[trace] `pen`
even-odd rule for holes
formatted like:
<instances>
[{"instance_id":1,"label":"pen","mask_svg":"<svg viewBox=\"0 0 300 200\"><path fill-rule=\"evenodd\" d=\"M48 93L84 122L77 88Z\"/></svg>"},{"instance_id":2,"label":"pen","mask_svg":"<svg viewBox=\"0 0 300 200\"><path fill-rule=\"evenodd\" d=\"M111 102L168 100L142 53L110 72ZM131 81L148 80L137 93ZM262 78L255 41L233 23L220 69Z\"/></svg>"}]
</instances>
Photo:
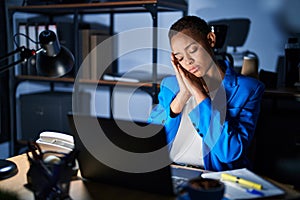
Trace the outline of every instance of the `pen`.
<instances>
[{"instance_id":1,"label":"pen","mask_svg":"<svg viewBox=\"0 0 300 200\"><path fill-rule=\"evenodd\" d=\"M247 192L251 194L262 196L264 196L264 193L258 190L254 189L246 189L246 193Z\"/></svg>"},{"instance_id":2,"label":"pen","mask_svg":"<svg viewBox=\"0 0 300 200\"><path fill-rule=\"evenodd\" d=\"M222 173L221 176L221 180L234 182L239 184L248 188L257 189L255 190L260 190L262 189L262 185L245 179L231 175L230 174Z\"/></svg>"},{"instance_id":3,"label":"pen","mask_svg":"<svg viewBox=\"0 0 300 200\"><path fill-rule=\"evenodd\" d=\"M261 196L264 196L264 193L261 191L254 189L249 188L245 188L239 185L238 185L233 182L226 181L226 186L229 186L240 190L246 192L250 194Z\"/></svg>"}]
</instances>

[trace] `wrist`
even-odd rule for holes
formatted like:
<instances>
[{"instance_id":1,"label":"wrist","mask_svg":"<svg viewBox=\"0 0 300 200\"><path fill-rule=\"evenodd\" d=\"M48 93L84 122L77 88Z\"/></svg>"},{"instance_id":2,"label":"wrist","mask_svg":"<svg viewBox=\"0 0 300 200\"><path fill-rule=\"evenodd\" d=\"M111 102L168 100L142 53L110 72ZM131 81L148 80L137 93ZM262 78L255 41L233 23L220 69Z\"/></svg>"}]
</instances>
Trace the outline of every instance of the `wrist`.
<instances>
[{"instance_id":1,"label":"wrist","mask_svg":"<svg viewBox=\"0 0 300 200\"><path fill-rule=\"evenodd\" d=\"M194 95L195 99L198 105L200 103L205 99L209 97L209 96L201 92L202 93L198 93Z\"/></svg>"},{"instance_id":2,"label":"wrist","mask_svg":"<svg viewBox=\"0 0 300 200\"><path fill-rule=\"evenodd\" d=\"M190 92L186 91L182 92L184 91L179 91L179 93L175 96L179 99L181 100L179 101L186 102L191 96Z\"/></svg>"},{"instance_id":3,"label":"wrist","mask_svg":"<svg viewBox=\"0 0 300 200\"><path fill-rule=\"evenodd\" d=\"M178 114L181 113L182 110L184 106L190 97L191 95L189 93L179 92L173 100L170 106L170 108L174 114Z\"/></svg>"},{"instance_id":4,"label":"wrist","mask_svg":"<svg viewBox=\"0 0 300 200\"><path fill-rule=\"evenodd\" d=\"M170 108L170 117L173 118L177 117L180 113L174 113L171 107Z\"/></svg>"}]
</instances>

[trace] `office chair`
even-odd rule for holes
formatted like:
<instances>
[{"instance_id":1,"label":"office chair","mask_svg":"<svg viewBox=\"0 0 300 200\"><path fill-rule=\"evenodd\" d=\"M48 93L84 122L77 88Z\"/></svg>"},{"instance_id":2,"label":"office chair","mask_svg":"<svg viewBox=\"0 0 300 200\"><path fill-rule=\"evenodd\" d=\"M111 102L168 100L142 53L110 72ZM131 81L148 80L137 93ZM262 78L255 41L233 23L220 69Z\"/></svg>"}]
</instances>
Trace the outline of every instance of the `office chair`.
<instances>
[{"instance_id":1,"label":"office chair","mask_svg":"<svg viewBox=\"0 0 300 200\"><path fill-rule=\"evenodd\" d=\"M220 65L225 68L226 66L227 65L223 62L226 60L229 61L230 65L233 66L233 57L228 53L224 49L224 44L226 40L227 32L227 25L223 24L219 24L209 23L208 25L210 26L212 31L215 33L216 37L216 43L214 47L214 53Z\"/></svg>"},{"instance_id":2,"label":"office chair","mask_svg":"<svg viewBox=\"0 0 300 200\"><path fill-rule=\"evenodd\" d=\"M250 26L250 20L247 18L234 18L230 19L222 19L208 22L211 24L226 25L227 27L227 34L224 46L225 49L228 45L229 46L233 47L233 52L237 52L237 47L242 47L244 44L247 38Z\"/></svg>"},{"instance_id":3,"label":"office chair","mask_svg":"<svg viewBox=\"0 0 300 200\"><path fill-rule=\"evenodd\" d=\"M217 49L217 53L223 55L226 59L226 55L228 57L227 59L231 62L232 66L240 68L240 69L235 69L239 71L240 73L241 69L242 66L237 66L235 65L235 61L239 61L237 60L243 61L244 56L250 56L248 55L254 56L257 60L257 66L258 64L258 57L254 52L247 50L242 52L238 52L238 47L240 47L244 46L244 44L247 38L250 27L251 22L250 19L246 18L232 18L230 19L221 19L208 22L209 25L221 26L225 26L227 27L226 34L223 45ZM233 51L232 53L228 53L227 48L228 47L233 47Z\"/></svg>"}]
</instances>

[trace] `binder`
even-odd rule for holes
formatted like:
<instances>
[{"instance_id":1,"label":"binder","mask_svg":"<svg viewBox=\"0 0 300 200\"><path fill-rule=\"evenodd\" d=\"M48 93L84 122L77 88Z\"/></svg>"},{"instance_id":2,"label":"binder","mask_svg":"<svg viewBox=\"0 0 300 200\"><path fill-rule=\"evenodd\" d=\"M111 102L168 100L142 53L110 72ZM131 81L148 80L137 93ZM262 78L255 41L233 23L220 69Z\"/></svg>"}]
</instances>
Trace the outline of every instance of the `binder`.
<instances>
[{"instance_id":1,"label":"binder","mask_svg":"<svg viewBox=\"0 0 300 200\"><path fill-rule=\"evenodd\" d=\"M28 48L36 50L38 47L38 43L37 45L38 40L37 31L37 24L28 24L27 26L28 32L27 36L30 37L27 40ZM27 62L27 74L30 75L35 75L37 74L36 69L36 56L32 56Z\"/></svg>"},{"instance_id":2,"label":"binder","mask_svg":"<svg viewBox=\"0 0 300 200\"><path fill-rule=\"evenodd\" d=\"M91 79L93 80L97 80L101 78L104 73L103 70L105 68L110 66L104 66L105 64L104 59L112 60L113 47L111 45L104 50L101 46L99 47L98 45L109 37L109 35L99 34L93 34L91 35L90 36L90 47L91 53L90 51L91 67ZM105 70L106 72L110 70L110 68L108 68Z\"/></svg>"},{"instance_id":3,"label":"binder","mask_svg":"<svg viewBox=\"0 0 300 200\"><path fill-rule=\"evenodd\" d=\"M24 35L20 35L18 37L18 42L19 46L23 46L28 47L27 42L27 38L24 36L25 35L27 35L27 27L25 23L19 23L18 28L18 33L25 34ZM27 68L26 63L21 63L20 66L20 68L16 68L16 74L27 74Z\"/></svg>"}]
</instances>

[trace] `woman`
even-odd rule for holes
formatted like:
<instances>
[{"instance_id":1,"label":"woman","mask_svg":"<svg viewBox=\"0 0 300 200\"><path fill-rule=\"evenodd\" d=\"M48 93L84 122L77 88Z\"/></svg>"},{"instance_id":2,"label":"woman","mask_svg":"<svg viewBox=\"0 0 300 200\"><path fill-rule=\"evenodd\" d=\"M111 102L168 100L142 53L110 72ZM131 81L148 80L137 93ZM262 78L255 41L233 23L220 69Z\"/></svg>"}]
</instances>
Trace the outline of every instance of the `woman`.
<instances>
[{"instance_id":1,"label":"woman","mask_svg":"<svg viewBox=\"0 0 300 200\"><path fill-rule=\"evenodd\" d=\"M228 62L225 61L225 66L217 62L214 53L213 48L216 42L217 37L204 20L195 16L185 16L172 25L169 32L169 38L172 51L171 60L176 76L165 77L161 83L159 96L158 94L159 103L153 110L149 119L150 123L162 123L165 127L168 141L170 145L170 156L173 161L177 163L192 165L203 167L207 170L220 171L244 167L250 167L250 163L247 157L247 152L254 134L256 124L260 109L260 102L264 89L264 85L256 79L236 74Z\"/></svg>"}]
</instances>

